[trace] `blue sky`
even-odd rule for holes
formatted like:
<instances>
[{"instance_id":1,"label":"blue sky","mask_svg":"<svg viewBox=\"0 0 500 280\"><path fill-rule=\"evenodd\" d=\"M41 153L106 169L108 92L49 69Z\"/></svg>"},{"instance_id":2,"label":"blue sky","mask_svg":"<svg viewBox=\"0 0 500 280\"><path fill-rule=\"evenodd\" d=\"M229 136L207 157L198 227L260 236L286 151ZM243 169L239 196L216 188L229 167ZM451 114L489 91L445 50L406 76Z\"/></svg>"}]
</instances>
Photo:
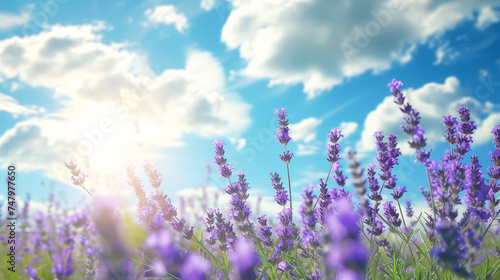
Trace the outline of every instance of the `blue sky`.
<instances>
[{"instance_id":1,"label":"blue sky","mask_svg":"<svg viewBox=\"0 0 500 280\"><path fill-rule=\"evenodd\" d=\"M289 113L292 139L288 147L295 155L290 166L293 192L297 204L302 187L327 175L329 165L324 154L327 133L334 127L343 127L345 137L340 143L344 152L349 147L356 149L365 167L374 157L373 131L398 133L404 155L396 169L400 185L410 190L406 197L420 201L418 186L426 184L424 167L413 163L413 154L399 128L403 117L392 100L386 84L394 78L403 81L408 99L421 114L433 159L439 159L447 147L443 141L444 129L440 123L441 116L455 113L458 105L468 105L478 127L472 153L478 155L485 169L489 162L488 151L493 149L491 128L500 123L500 3L495 1L371 1L367 4L344 0L242 1L205 0L165 1L89 1L49 0L37 2L21 1L3 3L0 10L0 165L5 170L10 163L16 163L19 171L19 197L24 200L28 192L36 202L45 203L50 190L65 192L64 203L71 206L88 199L83 191L70 185L70 175L63 164L73 158L89 175L89 188L96 194L118 193L133 198L124 176L124 167L130 162L139 167L144 160L150 160L163 174L163 190L174 198L178 192L206 183L206 163L212 167L212 179L207 185L218 188L227 182L218 178L212 160L214 139L225 139L228 162L246 173L254 196L263 195L265 206L271 207L273 191L269 179L269 172L278 172L285 178L286 166L277 159L283 147L273 139L277 124L273 109L285 107ZM342 159L343 172L349 177L348 164Z\"/></svg>"}]
</instances>

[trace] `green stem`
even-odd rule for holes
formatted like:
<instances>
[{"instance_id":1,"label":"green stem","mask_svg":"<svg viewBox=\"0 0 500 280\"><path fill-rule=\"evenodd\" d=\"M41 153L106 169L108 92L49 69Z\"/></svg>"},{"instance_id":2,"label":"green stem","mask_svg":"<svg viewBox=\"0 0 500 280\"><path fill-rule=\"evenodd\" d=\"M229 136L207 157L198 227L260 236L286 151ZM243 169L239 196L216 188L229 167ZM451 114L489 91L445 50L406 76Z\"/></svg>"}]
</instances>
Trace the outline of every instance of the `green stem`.
<instances>
[{"instance_id":1,"label":"green stem","mask_svg":"<svg viewBox=\"0 0 500 280\"><path fill-rule=\"evenodd\" d=\"M425 167L428 181L430 192L431 204L432 204L434 220L435 221L437 220L436 215L436 209L434 200L433 196L433 192L431 182L430 175L429 171L427 167Z\"/></svg>"},{"instance_id":2,"label":"green stem","mask_svg":"<svg viewBox=\"0 0 500 280\"><path fill-rule=\"evenodd\" d=\"M333 166L333 163L331 163L328 174L325 180L325 188L327 185L327 183L330 176L331 170ZM320 196L319 195L313 207L313 210L315 210L318 202L320 200Z\"/></svg>"},{"instance_id":3,"label":"green stem","mask_svg":"<svg viewBox=\"0 0 500 280\"><path fill-rule=\"evenodd\" d=\"M397 200L399 208L403 222L406 229L408 229L408 228L405 222L404 215L402 211L402 210L399 199ZM395 193L394 189L393 188L393 193Z\"/></svg>"},{"instance_id":4,"label":"green stem","mask_svg":"<svg viewBox=\"0 0 500 280\"><path fill-rule=\"evenodd\" d=\"M289 163L286 163L287 171L288 183L289 187L289 191L290 207L292 214L291 218L293 222L293 212L292 199L291 184L289 168ZM285 153L285 155L287 151L286 147L286 144L284 145Z\"/></svg>"},{"instance_id":5,"label":"green stem","mask_svg":"<svg viewBox=\"0 0 500 280\"><path fill-rule=\"evenodd\" d=\"M214 255L198 240L196 236L193 235L192 240L202 249L208 254L218 267L221 272L222 272L226 279L230 279L228 274L227 273L224 268L224 264L220 263L219 259L217 259L215 255Z\"/></svg>"},{"instance_id":6,"label":"green stem","mask_svg":"<svg viewBox=\"0 0 500 280\"><path fill-rule=\"evenodd\" d=\"M255 239L261 253L261 254L259 255L264 256L264 260L266 265L270 270L273 275L274 278L275 276L275 275L274 271L268 262L267 257L267 256L264 251L260 241L261 241L260 239L255 232L247 216L247 222L248 222L252 232L251 232L253 235ZM230 178L228 178L229 184L232 185Z\"/></svg>"},{"instance_id":7,"label":"green stem","mask_svg":"<svg viewBox=\"0 0 500 280\"><path fill-rule=\"evenodd\" d=\"M265 254L264 250L261 244L260 239L257 235L253 229L253 227L251 227L252 233L254 235L257 244L261 253L260 255L264 257L263 259L265 264L269 269L270 270L273 277L274 278L276 277L276 273L273 268L269 263L267 259L267 254ZM247 220L250 225L250 222L247 217Z\"/></svg>"},{"instance_id":8,"label":"green stem","mask_svg":"<svg viewBox=\"0 0 500 280\"><path fill-rule=\"evenodd\" d=\"M87 192L94 200L94 197L88 190L82 182L81 186L86 192L87 190Z\"/></svg>"},{"instance_id":9,"label":"green stem","mask_svg":"<svg viewBox=\"0 0 500 280\"><path fill-rule=\"evenodd\" d=\"M483 241L483 240L490 227L495 220L495 218L492 218L491 222L490 222L485 231L480 240L481 240L482 243Z\"/></svg>"}]
</instances>

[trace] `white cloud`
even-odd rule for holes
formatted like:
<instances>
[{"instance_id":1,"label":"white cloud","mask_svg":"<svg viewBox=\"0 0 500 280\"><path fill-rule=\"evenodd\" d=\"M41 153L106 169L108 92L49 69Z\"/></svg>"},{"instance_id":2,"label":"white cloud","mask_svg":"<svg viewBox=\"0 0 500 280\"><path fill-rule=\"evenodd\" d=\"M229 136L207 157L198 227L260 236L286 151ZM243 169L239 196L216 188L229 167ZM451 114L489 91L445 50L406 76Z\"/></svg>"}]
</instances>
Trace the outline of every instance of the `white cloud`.
<instances>
[{"instance_id":1,"label":"white cloud","mask_svg":"<svg viewBox=\"0 0 500 280\"><path fill-rule=\"evenodd\" d=\"M303 144L299 143L297 145L297 151L293 153L298 156L304 156L317 154L317 153L319 150L320 149L318 143L314 142L316 143Z\"/></svg>"},{"instance_id":2,"label":"white cloud","mask_svg":"<svg viewBox=\"0 0 500 280\"><path fill-rule=\"evenodd\" d=\"M297 150L293 153L298 156L303 156L316 154L319 149L320 142L316 140L317 138L317 127L321 124L322 120L312 117L303 119L297 123L289 125L289 134L293 142L297 144Z\"/></svg>"},{"instance_id":3,"label":"white cloud","mask_svg":"<svg viewBox=\"0 0 500 280\"><path fill-rule=\"evenodd\" d=\"M344 138L347 138L355 132L358 127L358 123L356 122L343 122L340 124L340 128L342 131L342 135L343 133Z\"/></svg>"},{"instance_id":4,"label":"white cloud","mask_svg":"<svg viewBox=\"0 0 500 280\"><path fill-rule=\"evenodd\" d=\"M26 106L20 105L18 101L12 97L8 95L1 93L0 94L0 111L4 111L10 114L15 118L16 118L20 115L25 115L37 114L45 112L45 108L34 105L30 105Z\"/></svg>"},{"instance_id":5,"label":"white cloud","mask_svg":"<svg viewBox=\"0 0 500 280\"><path fill-rule=\"evenodd\" d=\"M12 92L17 90L20 86L19 83L18 83L14 81L14 82L11 83L11 85L10 89Z\"/></svg>"},{"instance_id":6,"label":"white cloud","mask_svg":"<svg viewBox=\"0 0 500 280\"><path fill-rule=\"evenodd\" d=\"M288 125L290 129L289 131L290 137L295 141L301 141L305 143L309 143L316 139L316 131L317 127L321 124L321 120L313 117L303 119L297 123Z\"/></svg>"},{"instance_id":7,"label":"white cloud","mask_svg":"<svg viewBox=\"0 0 500 280\"><path fill-rule=\"evenodd\" d=\"M159 23L167 25L174 25L177 30L182 33L190 26L186 17L183 13L177 11L176 7L172 5L160 5L162 6L157 6L153 9L146 10L145 14L149 21L154 24L159 24Z\"/></svg>"},{"instance_id":8,"label":"white cloud","mask_svg":"<svg viewBox=\"0 0 500 280\"><path fill-rule=\"evenodd\" d=\"M321 172L316 170L311 166L301 170L298 170L291 180L292 180L291 185L293 189L297 189L299 193L304 186L309 186L310 183L317 184L320 178L326 181L326 177L328 174L328 168L332 165L326 160L325 156L325 172ZM285 180L287 178L282 176Z\"/></svg>"},{"instance_id":9,"label":"white cloud","mask_svg":"<svg viewBox=\"0 0 500 280\"><path fill-rule=\"evenodd\" d=\"M427 148L433 148L438 142L444 142L444 137L445 129L441 122L443 115L452 115L457 117L456 108L463 105L469 107L471 114L471 119L476 122L478 129L474 134L474 145L484 143L493 138L489 134L494 125L494 123L500 121L500 112L496 112L494 105L490 102L481 102L472 97L465 96L465 90L460 87L460 81L455 77L448 77L442 84L436 83L428 83L419 88L415 89L411 88L407 89L402 88L407 101L420 113L422 128L426 131L425 136L427 139ZM405 122L402 119L404 115L393 101L393 96L389 93L387 97L372 111L366 117L360 141L357 144L357 149L361 152L371 151L375 150L375 140L373 136L374 132L379 131L383 131L385 136L389 133L397 133L399 146L404 155L414 154L414 150L410 148L407 142L410 139L400 131L399 126ZM483 119L483 117L489 114L487 118Z\"/></svg>"},{"instance_id":10,"label":"white cloud","mask_svg":"<svg viewBox=\"0 0 500 280\"><path fill-rule=\"evenodd\" d=\"M214 7L215 3L216 0L201 0L200 7L205 10L208 11L209 11Z\"/></svg>"},{"instance_id":11,"label":"white cloud","mask_svg":"<svg viewBox=\"0 0 500 280\"><path fill-rule=\"evenodd\" d=\"M474 141L478 143L492 143L494 138L493 134L491 132L494 127L498 125L500 125L500 112L495 112L497 113L492 113L487 116L480 124L474 134ZM492 146L493 148L493 144L491 144Z\"/></svg>"},{"instance_id":12,"label":"white cloud","mask_svg":"<svg viewBox=\"0 0 500 280\"><path fill-rule=\"evenodd\" d=\"M247 142L248 141L244 138L236 137L230 137L229 140L231 144L235 146L236 150L240 150L244 148L246 146Z\"/></svg>"},{"instance_id":13,"label":"white cloud","mask_svg":"<svg viewBox=\"0 0 500 280\"><path fill-rule=\"evenodd\" d=\"M459 54L459 52L450 47L449 46L449 42L447 42L436 49L436 59L434 63L432 64L437 65L442 63L446 63L456 58Z\"/></svg>"},{"instance_id":14,"label":"white cloud","mask_svg":"<svg viewBox=\"0 0 500 280\"><path fill-rule=\"evenodd\" d=\"M270 85L302 83L309 98L340 84L346 78L357 76L369 71L379 72L390 68L393 63L405 63L411 60L412 56L418 45L426 44L433 38L437 37L454 28L460 23L474 16L474 11L489 6L499 6L498 1L476 1L472 0L456 1L426 1L422 0L412 1L389 0L364 2L344 0L339 1L317 0L280 0L276 1L258 0L252 1L232 0L233 8L223 28L221 38L230 49L238 49L241 57L248 61L242 73L250 77L270 80Z\"/></svg>"},{"instance_id":15,"label":"white cloud","mask_svg":"<svg viewBox=\"0 0 500 280\"><path fill-rule=\"evenodd\" d=\"M217 59L207 52L193 50L187 54L186 65L183 69L166 69L159 75L153 74L145 58L125 49L123 44L108 45L102 42L99 32L107 27L101 23L72 26L55 25L37 35L22 38L14 37L0 41L0 75L9 78L16 78L25 85L33 87L43 87L53 91L54 102L61 108L36 118L20 122L0 136L1 163L12 161L25 165L27 169L44 171L53 178L66 180L67 174L63 164L72 159L103 173L117 171L123 173L123 163L160 156L150 151L163 147L175 147L183 144L183 135L190 133L209 138L231 136L245 131L250 124L249 112L250 106L235 93L226 93L224 71ZM8 106L8 111L16 107Z\"/></svg>"},{"instance_id":16,"label":"white cloud","mask_svg":"<svg viewBox=\"0 0 500 280\"><path fill-rule=\"evenodd\" d=\"M27 23L31 18L31 12L23 12L20 14L15 14L3 12L0 12L0 31L3 31L8 30L15 27L21 26Z\"/></svg>"},{"instance_id":17,"label":"white cloud","mask_svg":"<svg viewBox=\"0 0 500 280\"><path fill-rule=\"evenodd\" d=\"M495 11L495 10L488 6L484 6L479 12L475 26L477 28L481 30L482 30L499 21L500 17L499 12Z\"/></svg>"}]
</instances>

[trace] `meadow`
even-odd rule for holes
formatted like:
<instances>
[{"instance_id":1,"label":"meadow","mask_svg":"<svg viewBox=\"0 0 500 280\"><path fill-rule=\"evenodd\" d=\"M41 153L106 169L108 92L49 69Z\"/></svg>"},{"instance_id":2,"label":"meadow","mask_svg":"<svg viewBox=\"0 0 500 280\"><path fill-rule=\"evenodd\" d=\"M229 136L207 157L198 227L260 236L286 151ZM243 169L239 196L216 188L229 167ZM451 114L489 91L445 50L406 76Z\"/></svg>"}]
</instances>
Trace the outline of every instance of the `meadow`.
<instances>
[{"instance_id":1,"label":"meadow","mask_svg":"<svg viewBox=\"0 0 500 280\"><path fill-rule=\"evenodd\" d=\"M251 195L251 185L244 172L233 168L230 154L225 153L223 140L215 140L213 161L220 177L227 180L221 194L231 198L227 209L218 209L202 203L198 216L181 215L179 206L172 203L168 193L162 191L162 174L148 161L142 166L129 166L125 171L129 180L123 188L132 188L137 198L137 210L134 217L116 210L128 206L113 197L94 197L85 185L87 175L73 162L66 163L72 182L93 198L92 203L76 209L64 209L52 193L46 211L32 211L28 202L19 212L15 236L11 239L6 200L0 208L0 242L2 247L0 279L238 279L486 279L500 279L499 197L500 161L500 125L490 128L494 138L489 162L480 163L471 146L476 128L468 107L460 106L455 110L459 117L453 117L450 112L443 112L442 124L446 130L444 138L451 148L443 155L436 155L426 148L425 128L420 126L420 116L401 92L402 82L394 80L387 85L404 119L400 127L408 139L399 139L392 131L374 131L373 140L376 149L375 164L362 166L354 151L342 152L342 131L338 127L329 131L325 158L330 164L328 176L302 189L302 201L293 201L290 178L295 158L287 145L291 140L286 108L277 109L276 149L282 151L276 163L286 165L287 174L279 174L269 170L270 187L275 189L274 201L283 208L273 217L257 216L247 200ZM428 206L426 211L416 216L412 208L412 201L405 197L407 189L399 183L394 169L401 154L398 144L406 140L415 152L415 165L423 165L425 172L420 175L429 183L420 191ZM15 274L7 269L10 256L2 250L15 245ZM346 155L349 166L344 169L339 163L341 155ZM352 184L354 192L345 190L347 176ZM148 181L141 181L142 174L147 175ZM7 176L7 183L15 179ZM466 210L459 214L459 206Z\"/></svg>"}]
</instances>

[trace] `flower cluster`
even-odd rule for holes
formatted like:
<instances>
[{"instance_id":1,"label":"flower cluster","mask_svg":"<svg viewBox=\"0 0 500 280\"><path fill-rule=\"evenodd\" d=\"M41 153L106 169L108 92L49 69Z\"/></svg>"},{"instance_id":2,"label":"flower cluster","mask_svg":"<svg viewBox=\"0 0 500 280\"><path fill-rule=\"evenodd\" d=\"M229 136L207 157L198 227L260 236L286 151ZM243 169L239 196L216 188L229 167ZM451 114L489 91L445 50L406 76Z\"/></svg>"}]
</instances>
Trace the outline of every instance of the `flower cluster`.
<instances>
[{"instance_id":1,"label":"flower cluster","mask_svg":"<svg viewBox=\"0 0 500 280\"><path fill-rule=\"evenodd\" d=\"M214 159L214 163L218 165L218 172L220 177L222 177L229 178L232 174L232 172L233 168L231 164L226 164L227 160L224 157L225 152L223 146L225 144L223 140L215 140L214 143L215 152Z\"/></svg>"},{"instance_id":2,"label":"flower cluster","mask_svg":"<svg viewBox=\"0 0 500 280\"><path fill-rule=\"evenodd\" d=\"M355 213L350 200L340 199L336 208L336 212L329 212L327 218L328 222L329 236L332 241L329 247L328 253L326 257L326 263L327 267L336 271L339 279L365 279L366 270L368 259L368 251L361 239L361 233L359 227L359 216Z\"/></svg>"}]
</instances>

